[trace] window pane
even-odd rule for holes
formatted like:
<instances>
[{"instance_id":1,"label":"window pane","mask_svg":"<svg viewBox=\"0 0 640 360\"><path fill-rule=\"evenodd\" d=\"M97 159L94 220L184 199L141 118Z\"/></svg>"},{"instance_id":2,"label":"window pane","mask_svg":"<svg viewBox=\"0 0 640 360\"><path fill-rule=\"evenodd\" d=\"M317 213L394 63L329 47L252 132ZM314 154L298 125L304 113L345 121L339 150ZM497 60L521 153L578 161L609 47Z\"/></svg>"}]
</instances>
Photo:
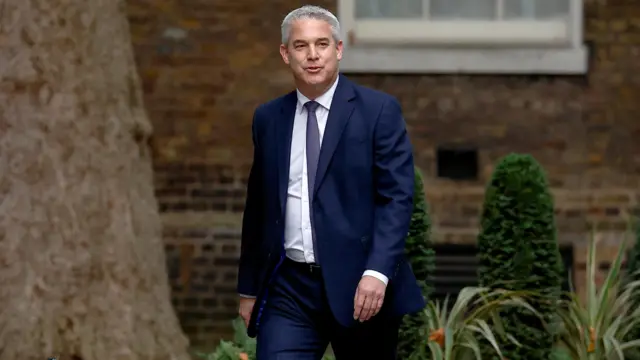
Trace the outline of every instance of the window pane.
<instances>
[{"instance_id":1,"label":"window pane","mask_svg":"<svg viewBox=\"0 0 640 360\"><path fill-rule=\"evenodd\" d=\"M423 0L356 0L356 7L355 12L356 18L419 18L423 17Z\"/></svg>"},{"instance_id":2,"label":"window pane","mask_svg":"<svg viewBox=\"0 0 640 360\"><path fill-rule=\"evenodd\" d=\"M482 20L495 19L496 11L496 0L430 0L430 14L433 19L463 19Z\"/></svg>"},{"instance_id":3,"label":"window pane","mask_svg":"<svg viewBox=\"0 0 640 360\"><path fill-rule=\"evenodd\" d=\"M550 19L564 17L569 14L569 0L505 0L505 18L510 19L518 18L535 19Z\"/></svg>"}]
</instances>

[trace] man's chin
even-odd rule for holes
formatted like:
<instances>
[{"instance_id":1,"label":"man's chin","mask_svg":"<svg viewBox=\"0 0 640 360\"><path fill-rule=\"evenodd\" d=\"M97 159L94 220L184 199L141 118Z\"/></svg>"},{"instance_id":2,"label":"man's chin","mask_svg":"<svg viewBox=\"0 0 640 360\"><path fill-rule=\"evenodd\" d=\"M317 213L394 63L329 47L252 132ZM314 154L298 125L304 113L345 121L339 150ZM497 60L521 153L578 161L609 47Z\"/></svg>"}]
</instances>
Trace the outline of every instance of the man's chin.
<instances>
[{"instance_id":1,"label":"man's chin","mask_svg":"<svg viewBox=\"0 0 640 360\"><path fill-rule=\"evenodd\" d=\"M305 82L310 85L319 85L325 83L327 80L327 76L323 73L312 74L310 73L306 73L304 77Z\"/></svg>"},{"instance_id":2,"label":"man's chin","mask_svg":"<svg viewBox=\"0 0 640 360\"><path fill-rule=\"evenodd\" d=\"M315 88L321 88L327 85L331 78L331 76L325 71L316 74L305 72L298 75L298 81L302 82L308 86Z\"/></svg>"}]
</instances>

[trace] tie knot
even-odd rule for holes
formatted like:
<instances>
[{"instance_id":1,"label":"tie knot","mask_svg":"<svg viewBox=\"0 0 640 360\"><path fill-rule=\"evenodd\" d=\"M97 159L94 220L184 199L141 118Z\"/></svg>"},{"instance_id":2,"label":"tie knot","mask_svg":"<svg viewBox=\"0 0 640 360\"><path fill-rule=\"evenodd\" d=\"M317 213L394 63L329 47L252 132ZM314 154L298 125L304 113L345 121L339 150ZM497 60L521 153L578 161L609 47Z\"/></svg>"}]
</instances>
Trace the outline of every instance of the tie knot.
<instances>
[{"instance_id":1,"label":"tie knot","mask_svg":"<svg viewBox=\"0 0 640 360\"><path fill-rule=\"evenodd\" d=\"M308 101L308 102L304 104L308 112L315 112L315 111L318 107L320 104L315 101Z\"/></svg>"}]
</instances>

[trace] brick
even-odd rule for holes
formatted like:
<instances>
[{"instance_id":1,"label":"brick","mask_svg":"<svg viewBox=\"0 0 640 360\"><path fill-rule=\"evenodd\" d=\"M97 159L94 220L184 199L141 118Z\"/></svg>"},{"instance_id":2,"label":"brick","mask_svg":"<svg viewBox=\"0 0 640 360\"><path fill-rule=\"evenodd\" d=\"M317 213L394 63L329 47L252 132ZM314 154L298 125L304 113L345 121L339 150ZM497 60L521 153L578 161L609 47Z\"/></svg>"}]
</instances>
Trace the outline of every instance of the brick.
<instances>
[{"instance_id":1,"label":"brick","mask_svg":"<svg viewBox=\"0 0 640 360\"><path fill-rule=\"evenodd\" d=\"M195 284L191 286L191 290L196 294L201 294L208 295L210 292L210 287L206 284Z\"/></svg>"},{"instance_id":2,"label":"brick","mask_svg":"<svg viewBox=\"0 0 640 360\"><path fill-rule=\"evenodd\" d=\"M213 245L207 245L209 244L202 246L202 251L205 252L212 252L214 249Z\"/></svg>"},{"instance_id":3,"label":"brick","mask_svg":"<svg viewBox=\"0 0 640 360\"><path fill-rule=\"evenodd\" d=\"M219 258L221 257L214 259L213 264L217 266L222 266L222 267L226 266L230 267L234 267L238 265L238 260L234 258Z\"/></svg>"},{"instance_id":4,"label":"brick","mask_svg":"<svg viewBox=\"0 0 640 360\"><path fill-rule=\"evenodd\" d=\"M193 265L196 266L200 266L205 265L209 263L209 259L200 257L201 258L195 258L197 259L193 260Z\"/></svg>"},{"instance_id":5,"label":"brick","mask_svg":"<svg viewBox=\"0 0 640 360\"><path fill-rule=\"evenodd\" d=\"M194 307L198 307L199 303L200 305L200 301L198 298L194 297L190 297L183 300L183 303L185 307L193 308Z\"/></svg>"},{"instance_id":6,"label":"brick","mask_svg":"<svg viewBox=\"0 0 640 360\"><path fill-rule=\"evenodd\" d=\"M200 301L202 301L202 306L205 308L215 308L218 306L218 302L217 299L213 298L204 298Z\"/></svg>"}]
</instances>

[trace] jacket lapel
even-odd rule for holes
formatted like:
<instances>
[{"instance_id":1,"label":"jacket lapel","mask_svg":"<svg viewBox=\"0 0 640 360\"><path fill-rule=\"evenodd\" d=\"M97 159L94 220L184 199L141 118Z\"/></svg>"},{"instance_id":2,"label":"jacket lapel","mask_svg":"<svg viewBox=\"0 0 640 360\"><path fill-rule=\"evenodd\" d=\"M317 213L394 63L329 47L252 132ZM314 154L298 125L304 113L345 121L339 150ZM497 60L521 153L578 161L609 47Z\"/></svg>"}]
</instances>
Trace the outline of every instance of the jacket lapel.
<instances>
[{"instance_id":1,"label":"jacket lapel","mask_svg":"<svg viewBox=\"0 0 640 360\"><path fill-rule=\"evenodd\" d=\"M281 108L280 118L275 121L276 125L277 147L277 168L278 174L278 194L282 213L284 214L287 193L289 173L292 136L297 98L295 91L284 97Z\"/></svg>"},{"instance_id":2,"label":"jacket lapel","mask_svg":"<svg viewBox=\"0 0 640 360\"><path fill-rule=\"evenodd\" d=\"M314 197L323 181L327 170L343 132L354 109L354 104L351 100L355 99L355 94L352 83L345 77L341 74L331 105L323 138L319 158L314 191Z\"/></svg>"}]
</instances>

